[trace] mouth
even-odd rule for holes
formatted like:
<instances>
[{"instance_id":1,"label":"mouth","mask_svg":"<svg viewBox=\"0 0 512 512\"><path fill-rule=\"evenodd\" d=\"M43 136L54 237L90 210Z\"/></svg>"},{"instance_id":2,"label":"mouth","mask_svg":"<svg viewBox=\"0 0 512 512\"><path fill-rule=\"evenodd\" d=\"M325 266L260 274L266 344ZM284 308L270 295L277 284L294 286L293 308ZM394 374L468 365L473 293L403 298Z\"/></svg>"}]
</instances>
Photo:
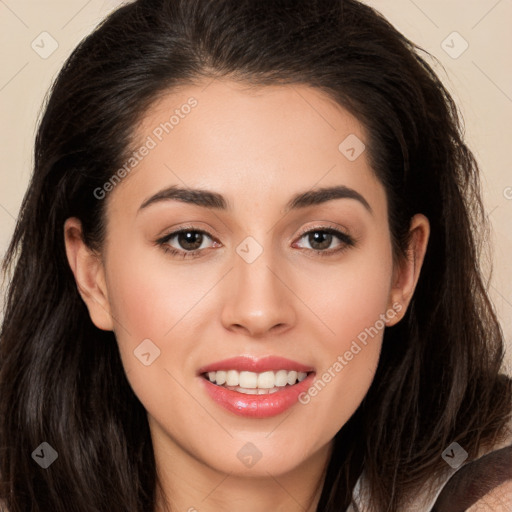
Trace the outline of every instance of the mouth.
<instances>
[{"instance_id":1,"label":"mouth","mask_svg":"<svg viewBox=\"0 0 512 512\"><path fill-rule=\"evenodd\" d=\"M275 371L267 371L259 373L248 371L239 371L231 369L227 370L212 371L202 374L203 378L214 384L239 393L250 395L263 395L272 394L280 391L287 387L291 387L303 381L312 372L303 372L293 370L289 371L282 369Z\"/></svg>"},{"instance_id":2,"label":"mouth","mask_svg":"<svg viewBox=\"0 0 512 512\"><path fill-rule=\"evenodd\" d=\"M238 357L218 362L201 368L198 373L207 393L214 403L234 414L251 418L265 418L281 414L297 403L299 395L307 390L313 381L315 374L314 368L283 358L271 356L260 359L255 359L248 357Z\"/></svg>"}]
</instances>

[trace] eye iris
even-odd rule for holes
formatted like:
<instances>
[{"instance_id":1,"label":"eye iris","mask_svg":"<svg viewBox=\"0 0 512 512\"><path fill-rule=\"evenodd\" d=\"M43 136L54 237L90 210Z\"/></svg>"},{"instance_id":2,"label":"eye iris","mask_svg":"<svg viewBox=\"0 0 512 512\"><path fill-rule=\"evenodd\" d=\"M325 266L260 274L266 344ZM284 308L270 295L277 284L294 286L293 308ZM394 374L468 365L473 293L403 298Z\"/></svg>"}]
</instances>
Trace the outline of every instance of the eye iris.
<instances>
[{"instance_id":1,"label":"eye iris","mask_svg":"<svg viewBox=\"0 0 512 512\"><path fill-rule=\"evenodd\" d=\"M183 249L193 250L197 249L201 246L203 234L196 231L188 231L186 232L182 232L178 234L178 241L180 245Z\"/></svg>"},{"instance_id":2,"label":"eye iris","mask_svg":"<svg viewBox=\"0 0 512 512\"><path fill-rule=\"evenodd\" d=\"M317 231L309 234L309 243L313 249L324 249L328 248L331 244L332 240L332 234L325 232L321 231ZM314 243L315 244L320 244L322 247L315 247Z\"/></svg>"}]
</instances>

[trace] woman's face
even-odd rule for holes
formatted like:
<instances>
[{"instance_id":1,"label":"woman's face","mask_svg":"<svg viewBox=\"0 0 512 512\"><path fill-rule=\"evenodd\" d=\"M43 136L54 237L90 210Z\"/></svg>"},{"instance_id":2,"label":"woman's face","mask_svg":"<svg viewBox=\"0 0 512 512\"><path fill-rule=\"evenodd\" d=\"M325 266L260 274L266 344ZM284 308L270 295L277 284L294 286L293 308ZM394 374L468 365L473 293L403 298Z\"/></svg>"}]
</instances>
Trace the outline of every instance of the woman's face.
<instances>
[{"instance_id":1,"label":"woman's face","mask_svg":"<svg viewBox=\"0 0 512 512\"><path fill-rule=\"evenodd\" d=\"M356 119L317 90L304 86L273 86L251 91L234 82L218 80L177 90L159 100L137 128L136 152L112 182L94 193L107 203L107 235L99 266L85 265L81 292L97 327L114 330L128 380L148 413L155 449L167 456L187 457L195 463L223 473L263 476L284 474L326 453L334 436L356 410L372 382L378 361L384 326L394 324L403 316L417 279L418 266L393 269L385 190L369 167L365 130ZM419 267L429 230L422 216L416 217L419 234ZM337 189L320 195L320 189ZM187 232L172 236L179 229Z\"/></svg>"}]
</instances>

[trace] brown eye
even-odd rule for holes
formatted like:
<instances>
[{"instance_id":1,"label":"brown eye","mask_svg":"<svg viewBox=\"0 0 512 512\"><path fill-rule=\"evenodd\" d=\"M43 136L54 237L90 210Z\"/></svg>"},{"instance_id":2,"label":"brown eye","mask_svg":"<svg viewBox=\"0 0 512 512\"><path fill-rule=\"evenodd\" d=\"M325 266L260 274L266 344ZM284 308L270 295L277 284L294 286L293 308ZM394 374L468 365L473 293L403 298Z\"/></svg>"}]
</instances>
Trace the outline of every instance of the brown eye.
<instances>
[{"instance_id":1,"label":"brown eye","mask_svg":"<svg viewBox=\"0 0 512 512\"><path fill-rule=\"evenodd\" d=\"M316 231L308 233L308 241L312 248L316 250L321 250L328 249L331 244L333 239L333 235L324 231Z\"/></svg>"},{"instance_id":2,"label":"brown eye","mask_svg":"<svg viewBox=\"0 0 512 512\"><path fill-rule=\"evenodd\" d=\"M203 230L188 228L175 231L157 240L156 243L161 246L167 251L174 255L182 255L184 258L199 254L204 249L209 247L204 245L204 243L208 238L213 241L213 237L208 233Z\"/></svg>"},{"instance_id":3,"label":"brown eye","mask_svg":"<svg viewBox=\"0 0 512 512\"><path fill-rule=\"evenodd\" d=\"M354 239L348 235L342 232L332 228L316 228L305 232L300 236L300 240L305 239L310 247L305 247L303 248L311 250L320 255L332 255L336 253L339 253L347 248L355 245ZM339 242L333 247L331 247L334 241Z\"/></svg>"},{"instance_id":4,"label":"brown eye","mask_svg":"<svg viewBox=\"0 0 512 512\"><path fill-rule=\"evenodd\" d=\"M195 250L199 249L202 243L203 239L203 233L196 231L183 231L175 235L178 243L182 249L187 250Z\"/></svg>"}]
</instances>

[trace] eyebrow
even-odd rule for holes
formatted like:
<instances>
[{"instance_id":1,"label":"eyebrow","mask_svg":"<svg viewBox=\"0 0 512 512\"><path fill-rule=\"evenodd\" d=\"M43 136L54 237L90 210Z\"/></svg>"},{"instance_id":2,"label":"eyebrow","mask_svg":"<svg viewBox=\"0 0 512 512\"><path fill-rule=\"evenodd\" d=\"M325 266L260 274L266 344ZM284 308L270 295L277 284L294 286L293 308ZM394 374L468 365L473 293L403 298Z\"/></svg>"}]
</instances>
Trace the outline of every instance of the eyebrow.
<instances>
[{"instance_id":1,"label":"eyebrow","mask_svg":"<svg viewBox=\"0 0 512 512\"><path fill-rule=\"evenodd\" d=\"M182 188L178 186L172 186L158 192L144 201L139 208L139 211L144 209L155 203L163 201L174 200L207 208L212 208L218 210L227 210L231 208L228 201L219 193L207 190L201 189ZM285 206L285 213L290 211L324 203L336 199L353 199L358 201L373 215L372 209L368 202L360 193L353 189L342 185L321 188L299 193L292 197Z\"/></svg>"}]
</instances>

